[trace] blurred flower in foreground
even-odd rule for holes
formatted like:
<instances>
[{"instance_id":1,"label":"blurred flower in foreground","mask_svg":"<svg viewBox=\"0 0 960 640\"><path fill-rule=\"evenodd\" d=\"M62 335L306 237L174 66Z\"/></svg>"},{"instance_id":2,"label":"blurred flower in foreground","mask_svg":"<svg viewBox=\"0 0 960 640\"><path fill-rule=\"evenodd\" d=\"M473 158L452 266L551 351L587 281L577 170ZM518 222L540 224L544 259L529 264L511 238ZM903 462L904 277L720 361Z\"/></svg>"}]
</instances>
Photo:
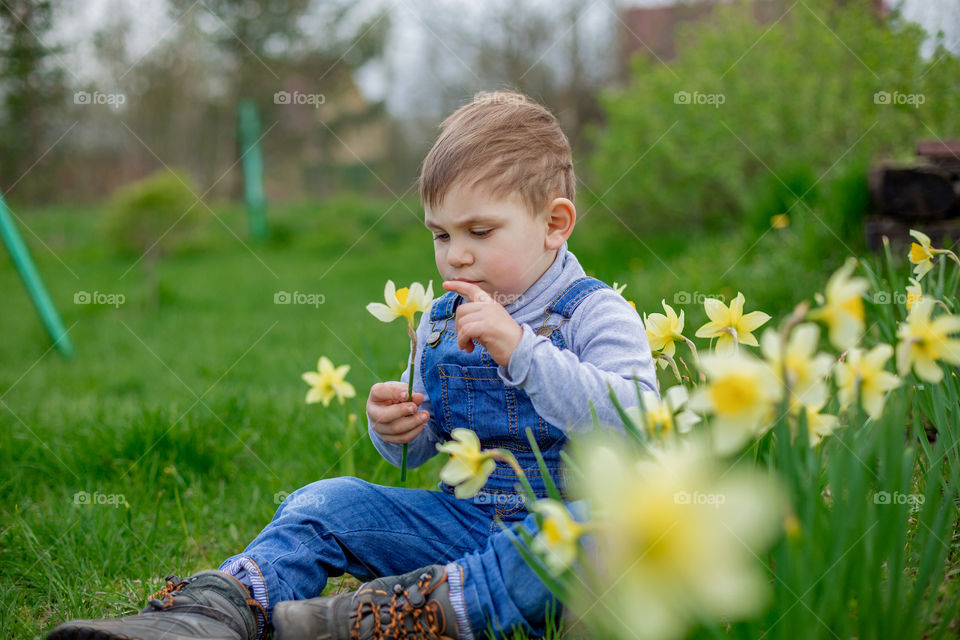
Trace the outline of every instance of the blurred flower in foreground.
<instances>
[{"instance_id":1,"label":"blurred flower in foreground","mask_svg":"<svg viewBox=\"0 0 960 640\"><path fill-rule=\"evenodd\" d=\"M830 342L839 350L849 349L856 344L864 330L865 320L862 295L869 287L868 281L861 277L851 277L857 263L856 258L851 258L828 279L825 290L825 302L817 296L823 306L813 310L807 315L810 319L823 321L828 325Z\"/></svg>"},{"instance_id":2,"label":"blurred flower in foreground","mask_svg":"<svg viewBox=\"0 0 960 640\"><path fill-rule=\"evenodd\" d=\"M540 530L534 540L533 551L545 559L547 566L554 575L560 574L570 567L576 559L579 539L585 530L584 526L575 521L565 505L553 499L541 499L531 505L529 510L540 513L544 516Z\"/></svg>"},{"instance_id":3,"label":"blurred flower in foreground","mask_svg":"<svg viewBox=\"0 0 960 640\"><path fill-rule=\"evenodd\" d=\"M436 446L439 452L450 454L451 458L446 463L440 471L440 480L455 487L455 496L462 499L473 497L483 487L496 465L495 461L486 453L480 450L480 442L477 436L473 431L463 428L456 428L451 433L453 440Z\"/></svg>"},{"instance_id":4,"label":"blurred flower in foreground","mask_svg":"<svg viewBox=\"0 0 960 640\"><path fill-rule=\"evenodd\" d=\"M583 476L577 475L590 508L596 531L596 575L586 578L598 582L574 593L575 609L596 611L596 624L607 627L604 636L669 639L681 637L694 623L745 618L760 613L769 599L768 579L757 556L775 539L783 519L782 493L767 474L745 468L722 470L703 448L687 440L656 452L653 458L635 459L625 438L589 436L575 444L573 457Z\"/></svg>"},{"instance_id":5,"label":"blurred flower in foreground","mask_svg":"<svg viewBox=\"0 0 960 640\"><path fill-rule=\"evenodd\" d=\"M714 446L719 453L733 453L751 439L762 434L768 426L767 421L776 402L780 399L782 392L781 383L766 363L746 354L714 354L702 357L701 367L708 379L708 384L695 391L690 401L690 409L711 413L710 432Z\"/></svg>"},{"instance_id":6,"label":"blurred flower in foreground","mask_svg":"<svg viewBox=\"0 0 960 640\"><path fill-rule=\"evenodd\" d=\"M781 353L782 343L780 334L772 329L766 330L761 338L761 351L775 374L782 382L785 370L787 384L791 393L790 406L791 412L795 413L803 406L822 406L826 401L828 392L825 379L829 374L834 359L831 355L824 353L816 354L820 331L817 325L810 323L795 326L786 344L785 353Z\"/></svg>"},{"instance_id":7,"label":"blurred flower in foreground","mask_svg":"<svg viewBox=\"0 0 960 640\"><path fill-rule=\"evenodd\" d=\"M681 309L679 317L672 307L662 300L662 305L667 315L658 313L644 314L643 319L651 351L660 352L672 358L675 353L675 342L686 340L682 334L684 326L684 313ZM658 360L662 366L666 366L666 361Z\"/></svg>"},{"instance_id":8,"label":"blurred flower in foreground","mask_svg":"<svg viewBox=\"0 0 960 640\"><path fill-rule=\"evenodd\" d=\"M322 402L325 407L329 406L330 401L335 397L343 404L345 398L351 398L355 396L354 386L344 380L351 366L345 365L335 368L330 360L323 355L319 360L317 372L306 372L302 374L302 379L312 387L308 392L306 398L307 403Z\"/></svg>"},{"instance_id":9,"label":"blurred flower in foreground","mask_svg":"<svg viewBox=\"0 0 960 640\"><path fill-rule=\"evenodd\" d=\"M885 365L893 354L893 348L888 344L882 343L875 346L868 352L858 348L853 348L847 353L846 360L838 363L835 374L841 406L846 407L856 401L858 389L864 409L872 419L877 420L882 415L885 393L900 385L900 378L884 369Z\"/></svg>"},{"instance_id":10,"label":"blurred flower in foreground","mask_svg":"<svg viewBox=\"0 0 960 640\"><path fill-rule=\"evenodd\" d=\"M803 406L805 415L809 441L811 447L817 445L824 437L833 433L839 425L839 417L820 413L823 407L823 403L819 405L809 406ZM795 422L790 425L795 428L797 427Z\"/></svg>"},{"instance_id":11,"label":"blurred flower in foreground","mask_svg":"<svg viewBox=\"0 0 960 640\"><path fill-rule=\"evenodd\" d=\"M904 322L900 324L897 335L900 341L897 347L897 368L901 376L906 375L912 367L917 376L923 380L935 384L941 382L944 374L935 361L941 360L954 365L960 365L960 340L948 336L960 330L960 317L950 314L943 314L931 320L931 316L936 301L928 298L920 300L914 305Z\"/></svg>"},{"instance_id":12,"label":"blurred flower in foreground","mask_svg":"<svg viewBox=\"0 0 960 640\"><path fill-rule=\"evenodd\" d=\"M758 342L751 333L770 319L769 315L760 311L743 314L745 298L740 291L728 307L719 300L714 298L705 298L704 303L704 308L710 320L696 331L696 337L717 338L716 351L730 349L739 344L744 344L750 346L758 346Z\"/></svg>"},{"instance_id":13,"label":"blurred flower in foreground","mask_svg":"<svg viewBox=\"0 0 960 640\"><path fill-rule=\"evenodd\" d=\"M370 302L366 308L376 318L384 322L390 322L399 317L404 317L410 327L414 327L414 317L417 312L422 313L430 309L433 300L432 281L428 283L428 288L424 290L423 285L418 282L413 282L409 288L405 287L397 290L392 280L388 280L385 287L384 294L385 303Z\"/></svg>"},{"instance_id":14,"label":"blurred flower in foreground","mask_svg":"<svg viewBox=\"0 0 960 640\"><path fill-rule=\"evenodd\" d=\"M655 391L645 390L641 393L643 409L634 405L624 410L636 424L646 428L651 435L658 436L665 435L672 432L685 433L691 431L693 425L700 421L700 417L688 410L683 410L688 400L688 392L685 386L676 385L669 388L664 394L662 400Z\"/></svg>"},{"instance_id":15,"label":"blurred flower in foreground","mask_svg":"<svg viewBox=\"0 0 960 640\"><path fill-rule=\"evenodd\" d=\"M913 278L909 278L910 285L906 287L907 296L906 299L906 309L909 311L913 305L915 303L923 298L923 293L919 281Z\"/></svg>"}]
</instances>

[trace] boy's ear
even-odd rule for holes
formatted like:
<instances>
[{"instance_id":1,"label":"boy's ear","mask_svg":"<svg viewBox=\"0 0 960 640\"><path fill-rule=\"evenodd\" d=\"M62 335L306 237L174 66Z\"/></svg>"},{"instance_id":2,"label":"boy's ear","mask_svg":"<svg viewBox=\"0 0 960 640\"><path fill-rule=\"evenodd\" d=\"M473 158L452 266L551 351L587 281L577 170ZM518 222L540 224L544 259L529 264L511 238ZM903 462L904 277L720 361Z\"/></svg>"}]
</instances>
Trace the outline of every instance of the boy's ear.
<instances>
[{"instance_id":1,"label":"boy's ear","mask_svg":"<svg viewBox=\"0 0 960 640\"><path fill-rule=\"evenodd\" d=\"M547 233L545 242L547 249L559 249L571 234L576 222L576 211L574 203L567 198L559 197L552 200L547 206L546 215Z\"/></svg>"}]
</instances>

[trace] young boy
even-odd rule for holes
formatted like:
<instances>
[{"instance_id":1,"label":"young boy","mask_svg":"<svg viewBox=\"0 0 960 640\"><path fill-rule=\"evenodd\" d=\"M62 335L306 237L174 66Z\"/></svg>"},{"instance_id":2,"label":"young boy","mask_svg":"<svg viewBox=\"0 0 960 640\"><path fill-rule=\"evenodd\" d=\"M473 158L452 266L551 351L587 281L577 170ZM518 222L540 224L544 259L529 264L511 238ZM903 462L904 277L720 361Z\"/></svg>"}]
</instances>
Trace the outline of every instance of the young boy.
<instances>
[{"instance_id":1,"label":"young boy","mask_svg":"<svg viewBox=\"0 0 960 640\"><path fill-rule=\"evenodd\" d=\"M421 319L415 356L416 372L413 398L407 398L408 368L399 381L373 385L367 403L370 438L385 459L399 466L403 444L408 444L408 465L415 468L431 457L456 427L474 430L484 448L501 447L513 451L539 498L547 494L524 430L531 428L554 481L563 486L560 452L571 430L590 425L591 403L603 423L621 424L608 394L611 387L624 406L637 405L635 379L643 389L657 390L652 359L641 318L617 292L587 276L565 244L576 222L574 173L569 145L555 118L544 108L515 93L482 94L447 118L422 168L420 185L427 227L432 231L436 263L447 291ZM451 486L441 481L439 491L378 486L350 477L319 480L291 494L255 540L215 571L204 571L183 581L172 577L140 615L114 620L75 621L56 627L49 638L255 638L272 625L278 639L438 637L465 640L482 637L489 627L504 635L521 628L529 634L542 633L551 595L519 555L507 533L499 530L495 518L536 531L511 468L500 463L475 499L456 499ZM370 581L354 593L318 598L329 578L347 572Z\"/></svg>"}]
</instances>

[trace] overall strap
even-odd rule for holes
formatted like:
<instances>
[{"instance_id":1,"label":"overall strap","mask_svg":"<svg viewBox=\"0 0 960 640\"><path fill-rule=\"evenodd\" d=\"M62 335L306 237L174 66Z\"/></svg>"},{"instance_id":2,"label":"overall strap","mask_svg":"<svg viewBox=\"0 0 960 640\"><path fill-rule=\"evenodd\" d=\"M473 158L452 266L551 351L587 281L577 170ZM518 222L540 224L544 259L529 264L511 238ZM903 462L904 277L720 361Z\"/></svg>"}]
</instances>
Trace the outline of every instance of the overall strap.
<instances>
[{"instance_id":1,"label":"overall strap","mask_svg":"<svg viewBox=\"0 0 960 640\"><path fill-rule=\"evenodd\" d=\"M554 313L560 314L567 319L571 317L576 309L584 299L594 292L604 288L610 288L607 284L595 278L589 277L583 277L573 282L560 292L548 306L545 311L548 315Z\"/></svg>"},{"instance_id":2,"label":"overall strap","mask_svg":"<svg viewBox=\"0 0 960 640\"><path fill-rule=\"evenodd\" d=\"M449 291L435 301L431 309L430 316L430 321L435 322L447 319L454 316L456 309L463 300L461 295L453 291Z\"/></svg>"}]
</instances>

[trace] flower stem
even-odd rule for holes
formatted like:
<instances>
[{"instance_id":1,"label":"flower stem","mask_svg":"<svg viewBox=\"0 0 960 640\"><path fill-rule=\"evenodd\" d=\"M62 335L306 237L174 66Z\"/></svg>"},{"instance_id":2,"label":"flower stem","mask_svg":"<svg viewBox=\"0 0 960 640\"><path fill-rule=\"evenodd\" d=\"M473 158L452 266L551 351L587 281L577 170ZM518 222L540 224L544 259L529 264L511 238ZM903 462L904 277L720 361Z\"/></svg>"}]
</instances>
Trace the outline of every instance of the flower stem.
<instances>
[{"instance_id":1,"label":"flower stem","mask_svg":"<svg viewBox=\"0 0 960 640\"><path fill-rule=\"evenodd\" d=\"M411 324L408 324L408 335L411 341L410 372L408 383L408 392L407 396L409 401L413 402L413 387L415 371L415 358L417 343L417 339L416 334ZM400 483L404 485L406 478L407 461L408 451L408 444L404 443L402 448L401 465L401 472Z\"/></svg>"}]
</instances>

